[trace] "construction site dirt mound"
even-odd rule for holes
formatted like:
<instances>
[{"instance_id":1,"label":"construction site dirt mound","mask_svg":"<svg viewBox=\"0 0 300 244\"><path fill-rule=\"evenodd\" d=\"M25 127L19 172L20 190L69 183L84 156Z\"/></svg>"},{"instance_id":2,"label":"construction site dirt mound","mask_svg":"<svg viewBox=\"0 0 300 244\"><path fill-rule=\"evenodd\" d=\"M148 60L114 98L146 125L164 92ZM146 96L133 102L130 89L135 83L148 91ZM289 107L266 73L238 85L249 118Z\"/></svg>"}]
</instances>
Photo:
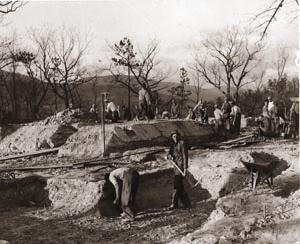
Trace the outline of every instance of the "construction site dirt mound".
<instances>
[{"instance_id":1,"label":"construction site dirt mound","mask_svg":"<svg viewBox=\"0 0 300 244\"><path fill-rule=\"evenodd\" d=\"M247 184L246 180L249 175L249 173L243 165L240 160L251 162L265 163L270 162L275 162L275 166L273 170L273 175L274 177L278 176L280 179L280 175L289 167L295 167L295 160L297 160L297 155L290 154L295 150L296 146L291 145L285 149L287 150L275 150L271 147L267 148L254 150L250 149L231 151L208 151L191 158L190 163L189 170L198 182L199 181L204 189L207 189L213 198L216 199L229 193L242 189Z\"/></svg>"},{"instance_id":2,"label":"construction site dirt mound","mask_svg":"<svg viewBox=\"0 0 300 244\"><path fill-rule=\"evenodd\" d=\"M50 126L36 125L25 125L27 126L22 126L15 130L0 141L0 155L9 155L13 154L34 152L43 149L47 149L61 146L65 143L68 137L78 130L69 125L54 125Z\"/></svg>"},{"instance_id":3,"label":"construction site dirt mound","mask_svg":"<svg viewBox=\"0 0 300 244\"><path fill-rule=\"evenodd\" d=\"M55 177L47 180L41 177L40 181L43 180L42 189L30 188L31 191L37 190L37 198L40 194L41 189L48 194L46 195L49 203L47 208L42 208L31 212L29 215L44 219L53 219L71 217L78 217L87 214L99 216L111 217L120 215L121 210L112 203L115 198L115 192L112 184L103 180L96 181L80 178L75 178L71 179L59 177ZM159 209L168 207L171 203L173 188L173 168L167 168L163 170L153 170L141 172L140 177L140 184L137 196L135 209L139 212L151 209ZM196 202L210 198L208 192L199 185L195 187L187 182L184 183L192 202ZM18 189L9 188L12 195L14 190L16 195L19 194ZM29 201L38 201L32 199L33 193L28 194ZM39 181L35 180L35 187L38 186ZM3 204L6 204L4 197ZM35 205L40 207L40 204ZM20 198L23 197L21 193ZM21 179L20 182L25 180ZM20 202L20 204L25 201Z\"/></svg>"},{"instance_id":4,"label":"construction site dirt mound","mask_svg":"<svg viewBox=\"0 0 300 244\"><path fill-rule=\"evenodd\" d=\"M300 204L298 148L297 144L287 144L277 145L275 142L273 145L265 146L259 150L254 151L250 149L242 151L222 152L210 152L203 156L201 160L198 160L198 164L202 164L202 173L203 175L201 183L204 188L207 188L210 193L215 196L219 195L215 210L210 215L207 221L204 225L193 232L171 242L172 243L264 243L295 243L300 237L297 230L300 225ZM241 183L236 190L225 196L219 193L232 171L239 174L237 169L238 165L239 157L257 162L263 164L273 161L277 162L274 172L274 184L271 189L266 185L259 185L254 193L247 185ZM207 164L211 164L212 172L207 169ZM212 156L216 153L220 154L217 158ZM234 187L238 185L240 181L235 181ZM244 174L245 181L248 174Z\"/></svg>"},{"instance_id":5,"label":"construction site dirt mound","mask_svg":"<svg viewBox=\"0 0 300 244\"><path fill-rule=\"evenodd\" d=\"M86 123L91 122L95 123L96 121L96 114L87 112L84 112L79 109L70 109L70 108L59 112L54 115L50 116L43 120L36 123L34 124L37 125L63 125L75 123L86 122Z\"/></svg>"},{"instance_id":6,"label":"construction site dirt mound","mask_svg":"<svg viewBox=\"0 0 300 244\"><path fill-rule=\"evenodd\" d=\"M126 125L111 124L106 126L106 131L105 144L107 153L112 153L137 149L143 147L164 146L168 146L170 141L170 133L175 130L179 132L182 137L191 145L199 145L199 144L211 141L215 134L212 128L208 126L204 126L195 121L189 121L175 120L173 121L151 121L151 123L143 122L133 123ZM59 153L60 156L69 156L81 158L90 158L97 157L103 154L102 127L98 125L93 126L88 126L80 127L78 131L68 139L64 146L60 148Z\"/></svg>"}]
</instances>

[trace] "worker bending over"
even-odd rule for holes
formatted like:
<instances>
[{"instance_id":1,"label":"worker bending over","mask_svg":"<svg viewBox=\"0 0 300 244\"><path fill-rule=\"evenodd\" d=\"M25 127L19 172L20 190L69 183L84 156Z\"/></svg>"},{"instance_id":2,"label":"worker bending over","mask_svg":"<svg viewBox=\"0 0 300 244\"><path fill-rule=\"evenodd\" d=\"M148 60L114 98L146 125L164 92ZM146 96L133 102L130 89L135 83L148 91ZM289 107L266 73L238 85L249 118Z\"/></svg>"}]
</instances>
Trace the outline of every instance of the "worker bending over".
<instances>
[{"instance_id":1,"label":"worker bending over","mask_svg":"<svg viewBox=\"0 0 300 244\"><path fill-rule=\"evenodd\" d=\"M139 181L139 174L135 169L124 167L113 170L112 172L111 172L105 175L105 180L110 182L114 185L116 197L113 203L117 205L121 208L123 212L132 218L134 218L134 213L133 209L135 201L136 194L138 189Z\"/></svg>"}]
</instances>

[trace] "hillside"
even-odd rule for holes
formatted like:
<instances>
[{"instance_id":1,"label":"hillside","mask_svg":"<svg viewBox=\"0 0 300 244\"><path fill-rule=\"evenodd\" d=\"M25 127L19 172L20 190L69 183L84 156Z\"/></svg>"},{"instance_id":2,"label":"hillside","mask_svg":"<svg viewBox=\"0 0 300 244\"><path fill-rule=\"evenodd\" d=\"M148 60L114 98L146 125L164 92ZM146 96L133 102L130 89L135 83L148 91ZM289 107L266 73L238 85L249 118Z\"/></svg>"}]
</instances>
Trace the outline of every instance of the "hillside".
<instances>
[{"instance_id":1,"label":"hillside","mask_svg":"<svg viewBox=\"0 0 300 244\"><path fill-rule=\"evenodd\" d=\"M89 103L93 103L98 104L100 101L100 94L103 92L109 92L111 97L115 102L115 103L120 105L127 104L127 96L128 92L127 87L115 81L112 76L100 76L95 79L87 83L83 84L80 88L80 94L84 103L85 104ZM157 89L163 104L167 102L171 99L170 93L168 91L173 87L178 85L178 83L170 82L161 82ZM204 101L215 101L217 97L222 97L223 95L218 89L214 88L207 89L202 89L200 96ZM190 103L196 102L196 95L195 86L189 85L186 89L192 91L192 95L190 97ZM132 100L134 104L137 100L137 95L132 92Z\"/></svg>"},{"instance_id":2,"label":"hillside","mask_svg":"<svg viewBox=\"0 0 300 244\"><path fill-rule=\"evenodd\" d=\"M6 121L31 122L34 118L32 112L36 103L42 98L43 90L40 80L32 81L28 76L17 73L14 79L11 73L7 72L1 72L0 83L4 89L0 89L1 106L0 115L0 119ZM72 90L73 101L71 101L75 107L79 107L87 112L94 102L99 111L101 104L101 93L106 92L110 92L110 97L114 100L115 104L120 106L127 105L128 93L128 89L120 83L116 82L113 76L100 76L93 79L89 78L85 78L87 82L80 85L77 90ZM38 118L35 119L42 119L64 109L65 108L64 101L55 95L50 87L49 88L39 107ZM169 107L171 96L168 91L173 87L178 85L178 83L170 82L161 82L157 88L160 100L160 108ZM214 88L202 89L200 97L205 101L215 101L216 97L223 96L221 92ZM188 86L187 90L193 91L192 92L187 105L194 106L197 100L194 86ZM137 102L137 93L131 92L131 105L134 106ZM136 83L136 91L138 91L139 87ZM132 78L132 82L134 85L134 78Z\"/></svg>"}]
</instances>

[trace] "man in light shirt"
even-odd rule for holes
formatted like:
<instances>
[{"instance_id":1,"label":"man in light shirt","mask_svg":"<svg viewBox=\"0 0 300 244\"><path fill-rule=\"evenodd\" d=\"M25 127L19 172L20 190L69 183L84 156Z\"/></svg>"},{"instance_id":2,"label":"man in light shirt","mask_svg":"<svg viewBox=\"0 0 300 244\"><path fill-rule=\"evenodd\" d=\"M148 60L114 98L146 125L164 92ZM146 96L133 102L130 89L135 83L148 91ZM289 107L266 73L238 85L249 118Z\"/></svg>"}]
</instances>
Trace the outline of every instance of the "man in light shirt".
<instances>
[{"instance_id":1,"label":"man in light shirt","mask_svg":"<svg viewBox=\"0 0 300 244\"><path fill-rule=\"evenodd\" d=\"M223 124L222 118L223 114L222 111L219 109L217 104L214 105L215 109L214 111L215 123L215 128L218 134L219 132L220 134Z\"/></svg>"},{"instance_id":2,"label":"man in light shirt","mask_svg":"<svg viewBox=\"0 0 300 244\"><path fill-rule=\"evenodd\" d=\"M231 107L232 107L231 111L233 130L233 132L238 134L240 133L241 121L241 112L240 108L235 102L231 101Z\"/></svg>"},{"instance_id":3,"label":"man in light shirt","mask_svg":"<svg viewBox=\"0 0 300 244\"><path fill-rule=\"evenodd\" d=\"M149 93L146 89L146 84L143 84L141 89L139 91L139 108L138 119L142 119L146 118L147 120L149 119L149 115L148 115L151 104L151 101Z\"/></svg>"},{"instance_id":4,"label":"man in light shirt","mask_svg":"<svg viewBox=\"0 0 300 244\"><path fill-rule=\"evenodd\" d=\"M105 180L106 182L110 181L113 185L115 189L115 193L116 197L113 203L119 206L125 214L132 218L134 218L134 214L133 210L135 201L136 194L138 189L139 181L139 174L135 169L124 167L120 167L122 168L118 168L107 174L105 174Z\"/></svg>"},{"instance_id":5,"label":"man in light shirt","mask_svg":"<svg viewBox=\"0 0 300 244\"><path fill-rule=\"evenodd\" d=\"M107 101L108 103L106 107L106 111L108 115L107 114L107 118L111 120L113 123L118 121L119 117L119 114L117 106L115 105L113 101Z\"/></svg>"},{"instance_id":6,"label":"man in light shirt","mask_svg":"<svg viewBox=\"0 0 300 244\"><path fill-rule=\"evenodd\" d=\"M274 103L271 96L268 96L268 110L270 114L271 112L274 107Z\"/></svg>"}]
</instances>

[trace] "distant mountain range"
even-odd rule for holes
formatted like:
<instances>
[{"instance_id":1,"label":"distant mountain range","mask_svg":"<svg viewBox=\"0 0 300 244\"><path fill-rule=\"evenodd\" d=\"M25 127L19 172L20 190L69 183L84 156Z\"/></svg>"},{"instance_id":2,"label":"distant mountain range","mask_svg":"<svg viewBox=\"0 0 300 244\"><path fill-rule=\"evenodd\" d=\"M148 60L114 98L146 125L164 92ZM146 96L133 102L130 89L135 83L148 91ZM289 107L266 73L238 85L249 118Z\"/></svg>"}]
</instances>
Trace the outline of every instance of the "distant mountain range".
<instances>
[{"instance_id":1,"label":"distant mountain range","mask_svg":"<svg viewBox=\"0 0 300 244\"><path fill-rule=\"evenodd\" d=\"M103 92L109 92L111 97L115 102L115 103L120 105L127 104L127 97L128 91L127 87L120 83L115 81L114 76L99 76L89 82L81 85L80 90L80 94L84 102L91 102L92 98L94 98L94 101L100 99L100 94ZM179 85L179 83L171 82L161 82L157 88L159 95L163 102L166 102L171 99L171 95L169 91L172 87L175 87ZM215 88L206 88L201 90L200 96L203 101L208 101L213 102L219 97L223 97L222 92ZM196 87L191 85L187 85L186 89L191 91L192 93L189 99L191 101L188 103L195 103L197 100ZM137 100L137 95L132 93L132 100L134 104Z\"/></svg>"},{"instance_id":2,"label":"distant mountain range","mask_svg":"<svg viewBox=\"0 0 300 244\"><path fill-rule=\"evenodd\" d=\"M17 74L13 80L11 73L2 71L0 78L0 100L4 116L9 116L10 118L13 111L13 103L17 104L18 109L17 113L20 121L31 121L31 114L29 108L30 99L34 99L34 97L40 97L42 89L41 89L41 84L37 79L34 83L28 76L21 74ZM116 81L113 76L100 76L95 78L86 78L85 81L90 81L80 85L77 91L79 95L74 102L74 107L80 105L82 109L89 111L89 109L94 102L100 111L101 102L101 93L105 92L109 92L112 100L121 107L123 105L127 105L128 93L127 87ZM65 108L64 101L55 96L50 86L47 94L41 105L40 113L41 119ZM172 97L169 91L172 87L176 87L180 83L170 82L161 82L157 88L160 101L160 107L168 108ZM200 96L204 101L214 102L219 97L223 97L222 93L217 88L211 88L209 89L202 89ZM187 103L190 106L195 106L197 99L196 92L194 86L190 85L185 88L192 92ZM137 105L137 94L131 93L131 106ZM15 97L16 101L14 103L12 98ZM128 79L124 75L123 80ZM132 78L132 83L134 83L134 78ZM139 88L137 85L137 91Z\"/></svg>"}]
</instances>

